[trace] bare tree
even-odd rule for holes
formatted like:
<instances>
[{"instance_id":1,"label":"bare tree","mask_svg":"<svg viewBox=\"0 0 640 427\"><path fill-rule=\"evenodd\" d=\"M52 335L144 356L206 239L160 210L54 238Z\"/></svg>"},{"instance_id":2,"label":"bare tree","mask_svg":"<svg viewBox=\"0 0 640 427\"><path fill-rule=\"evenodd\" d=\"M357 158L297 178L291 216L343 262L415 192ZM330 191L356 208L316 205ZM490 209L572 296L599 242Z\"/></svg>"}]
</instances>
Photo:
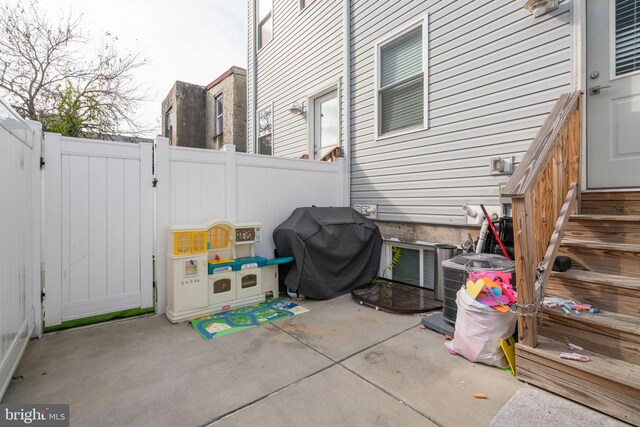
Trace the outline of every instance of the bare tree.
<instances>
[{"instance_id":1,"label":"bare tree","mask_svg":"<svg viewBox=\"0 0 640 427\"><path fill-rule=\"evenodd\" d=\"M134 72L145 63L139 51L126 51L122 54L116 47L117 38L106 32L100 51L89 60L85 56L90 40L82 37L81 25L82 15L66 17L51 21L40 8L37 0L30 0L26 5L20 2L0 6L0 92L24 118L41 121L46 129L66 130L70 136L108 137L117 134L136 135L146 130L148 125L140 123L136 115L136 109L139 103L146 99L142 88L134 79ZM70 127L60 123L74 123Z\"/></svg>"}]
</instances>

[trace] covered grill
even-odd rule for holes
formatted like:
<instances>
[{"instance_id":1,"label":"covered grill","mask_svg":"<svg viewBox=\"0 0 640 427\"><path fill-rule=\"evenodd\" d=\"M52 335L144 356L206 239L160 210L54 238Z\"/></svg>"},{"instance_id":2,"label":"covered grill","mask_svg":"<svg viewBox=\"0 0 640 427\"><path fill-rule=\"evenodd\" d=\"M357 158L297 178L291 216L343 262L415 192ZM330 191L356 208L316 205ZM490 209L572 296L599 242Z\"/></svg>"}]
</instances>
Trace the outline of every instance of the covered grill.
<instances>
[{"instance_id":1,"label":"covered grill","mask_svg":"<svg viewBox=\"0 0 640 427\"><path fill-rule=\"evenodd\" d=\"M296 258L284 280L287 288L307 297L318 299L329 299L345 294L377 277L380 262L382 239L377 225L349 207L310 207L295 209L288 219L278 226L272 234L279 256L291 256Z\"/></svg>"}]
</instances>

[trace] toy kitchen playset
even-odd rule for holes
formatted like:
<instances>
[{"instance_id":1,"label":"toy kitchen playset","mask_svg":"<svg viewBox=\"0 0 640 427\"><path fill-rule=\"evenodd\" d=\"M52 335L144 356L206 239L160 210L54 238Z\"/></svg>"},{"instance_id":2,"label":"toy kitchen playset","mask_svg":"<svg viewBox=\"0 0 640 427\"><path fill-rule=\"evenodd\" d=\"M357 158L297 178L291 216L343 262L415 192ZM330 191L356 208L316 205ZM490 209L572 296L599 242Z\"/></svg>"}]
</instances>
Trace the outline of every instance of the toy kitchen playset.
<instances>
[{"instance_id":1,"label":"toy kitchen playset","mask_svg":"<svg viewBox=\"0 0 640 427\"><path fill-rule=\"evenodd\" d=\"M236 225L224 220L217 220L209 223L192 226L169 226L167 230L168 288L168 305L166 313L168 319L175 323L243 306L264 302L268 293L278 298L278 265L293 261L292 257L268 259L255 255L255 243L261 241L261 223Z\"/></svg>"}]
</instances>

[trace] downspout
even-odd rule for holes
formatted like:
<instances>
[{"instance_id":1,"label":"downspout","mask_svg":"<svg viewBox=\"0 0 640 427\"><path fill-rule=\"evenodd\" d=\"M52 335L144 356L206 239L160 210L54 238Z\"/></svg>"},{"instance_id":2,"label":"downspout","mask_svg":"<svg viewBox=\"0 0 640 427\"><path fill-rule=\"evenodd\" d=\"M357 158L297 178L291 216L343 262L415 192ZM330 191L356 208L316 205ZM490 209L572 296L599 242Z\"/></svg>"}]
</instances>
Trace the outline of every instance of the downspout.
<instances>
[{"instance_id":1,"label":"downspout","mask_svg":"<svg viewBox=\"0 0 640 427\"><path fill-rule=\"evenodd\" d=\"M257 155L257 148L255 142L257 139L257 125L256 121L257 101L257 47L256 20L257 0L252 0L252 12L251 16L252 18L251 27L253 35L252 40L253 44L252 49L252 79L253 99L251 111L248 113L252 114L251 121L253 129L251 133L251 141L247 141L247 144L251 143L251 152ZM249 152L248 148L246 152Z\"/></svg>"},{"instance_id":2,"label":"downspout","mask_svg":"<svg viewBox=\"0 0 640 427\"><path fill-rule=\"evenodd\" d=\"M351 163L350 157L351 139L351 70L350 64L351 56L351 45L350 41L351 37L350 16L350 12L351 0L344 0L343 3L343 94L343 110L344 132L343 148L344 156L344 187L343 191L344 197L343 201L345 206L350 206L351 175L350 177Z\"/></svg>"}]
</instances>

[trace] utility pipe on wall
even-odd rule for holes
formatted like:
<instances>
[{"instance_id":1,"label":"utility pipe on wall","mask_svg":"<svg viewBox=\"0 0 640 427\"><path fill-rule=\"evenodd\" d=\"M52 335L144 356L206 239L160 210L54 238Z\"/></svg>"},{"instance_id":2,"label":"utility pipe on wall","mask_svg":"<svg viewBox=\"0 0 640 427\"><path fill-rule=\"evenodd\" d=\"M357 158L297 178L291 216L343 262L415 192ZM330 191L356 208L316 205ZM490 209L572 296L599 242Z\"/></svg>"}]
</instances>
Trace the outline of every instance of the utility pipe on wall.
<instances>
[{"instance_id":1,"label":"utility pipe on wall","mask_svg":"<svg viewBox=\"0 0 640 427\"><path fill-rule=\"evenodd\" d=\"M343 0L343 82L342 86L343 94L343 115L344 131L343 148L344 158L344 174L343 178L344 192L344 199L343 201L345 206L350 206L350 187L351 183L350 176L351 163L350 159L351 123L351 71L350 62L351 58L350 27L350 18L351 0Z\"/></svg>"}]
</instances>

